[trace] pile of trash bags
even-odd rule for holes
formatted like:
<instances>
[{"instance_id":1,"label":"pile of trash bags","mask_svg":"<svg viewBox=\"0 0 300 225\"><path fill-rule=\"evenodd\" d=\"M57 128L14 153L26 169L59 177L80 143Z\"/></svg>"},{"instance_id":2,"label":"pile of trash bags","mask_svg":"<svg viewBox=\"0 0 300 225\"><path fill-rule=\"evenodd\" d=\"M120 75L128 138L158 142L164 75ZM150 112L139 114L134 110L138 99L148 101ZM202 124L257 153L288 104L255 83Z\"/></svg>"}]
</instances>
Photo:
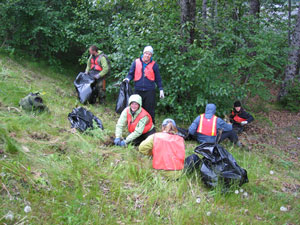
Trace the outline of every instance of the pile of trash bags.
<instances>
[{"instance_id":1,"label":"pile of trash bags","mask_svg":"<svg viewBox=\"0 0 300 225\"><path fill-rule=\"evenodd\" d=\"M74 85L78 95L79 101L83 104L90 100L93 91L93 87L92 85L95 81L94 76L93 78L92 74L88 74L81 72L77 75L77 76L74 82Z\"/></svg>"},{"instance_id":2,"label":"pile of trash bags","mask_svg":"<svg viewBox=\"0 0 300 225\"><path fill-rule=\"evenodd\" d=\"M87 130L89 128L93 129L94 128L93 123L96 122L97 126L101 129L103 130L104 128L101 120L94 115L89 111L82 107L77 107L79 108L74 108L72 112L68 114L68 120L69 120L71 124L71 128L75 128L81 132L83 132Z\"/></svg>"},{"instance_id":3,"label":"pile of trash bags","mask_svg":"<svg viewBox=\"0 0 300 225\"><path fill-rule=\"evenodd\" d=\"M247 171L239 166L234 158L225 148L218 144L214 143L204 143L195 148L195 152L203 156L202 163L200 170L202 180L207 186L211 187L215 187L219 184L223 184L227 188L234 184L238 184L240 186L248 182Z\"/></svg>"},{"instance_id":4,"label":"pile of trash bags","mask_svg":"<svg viewBox=\"0 0 300 225\"><path fill-rule=\"evenodd\" d=\"M131 88L129 84L129 82L123 81L120 86L119 96L118 97L116 105L115 111L120 114L124 109L128 106L129 98L133 93Z\"/></svg>"}]
</instances>

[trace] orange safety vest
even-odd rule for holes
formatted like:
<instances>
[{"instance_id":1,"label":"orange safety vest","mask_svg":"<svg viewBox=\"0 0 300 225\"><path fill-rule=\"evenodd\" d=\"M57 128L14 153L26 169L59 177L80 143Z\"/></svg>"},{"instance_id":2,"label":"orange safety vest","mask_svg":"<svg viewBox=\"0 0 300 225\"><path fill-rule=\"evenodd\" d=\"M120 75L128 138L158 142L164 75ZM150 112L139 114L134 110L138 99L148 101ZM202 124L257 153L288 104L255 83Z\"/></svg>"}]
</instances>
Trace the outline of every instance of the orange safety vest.
<instances>
[{"instance_id":1,"label":"orange safety vest","mask_svg":"<svg viewBox=\"0 0 300 225\"><path fill-rule=\"evenodd\" d=\"M232 113L232 115L235 115L233 119L234 121L240 123L244 121L247 121L247 119L239 117L237 113L236 115L233 110Z\"/></svg>"},{"instance_id":2,"label":"orange safety vest","mask_svg":"<svg viewBox=\"0 0 300 225\"><path fill-rule=\"evenodd\" d=\"M91 69L97 70L98 71L102 71L102 67L98 64L98 60L100 56L99 54L95 59L92 57L91 58Z\"/></svg>"},{"instance_id":3,"label":"orange safety vest","mask_svg":"<svg viewBox=\"0 0 300 225\"><path fill-rule=\"evenodd\" d=\"M144 109L143 108L137 117L133 122L132 119L132 115L130 113L130 107L128 107L127 110L127 116L128 130L130 133L134 132L135 129L139 121L146 116L148 117L148 121L144 129L143 134L147 133L152 127L153 125L152 118L148 112Z\"/></svg>"},{"instance_id":4,"label":"orange safety vest","mask_svg":"<svg viewBox=\"0 0 300 225\"><path fill-rule=\"evenodd\" d=\"M141 79L142 75L142 70L143 66L142 62L140 58L137 58L135 61L136 64L134 77L134 81L137 81ZM145 75L149 80L154 81L155 79L155 74L153 68L155 61L150 62L145 68L144 73Z\"/></svg>"},{"instance_id":5,"label":"orange safety vest","mask_svg":"<svg viewBox=\"0 0 300 225\"><path fill-rule=\"evenodd\" d=\"M184 139L181 137L177 135L166 133L161 132L154 134L154 136L152 153L153 155L153 168L159 170L181 170L184 168L185 150Z\"/></svg>"},{"instance_id":6,"label":"orange safety vest","mask_svg":"<svg viewBox=\"0 0 300 225\"><path fill-rule=\"evenodd\" d=\"M205 114L201 114L200 117L200 122L198 127L197 132L207 136L216 136L217 132L217 117L214 115L211 119L207 119L205 118Z\"/></svg>"}]
</instances>

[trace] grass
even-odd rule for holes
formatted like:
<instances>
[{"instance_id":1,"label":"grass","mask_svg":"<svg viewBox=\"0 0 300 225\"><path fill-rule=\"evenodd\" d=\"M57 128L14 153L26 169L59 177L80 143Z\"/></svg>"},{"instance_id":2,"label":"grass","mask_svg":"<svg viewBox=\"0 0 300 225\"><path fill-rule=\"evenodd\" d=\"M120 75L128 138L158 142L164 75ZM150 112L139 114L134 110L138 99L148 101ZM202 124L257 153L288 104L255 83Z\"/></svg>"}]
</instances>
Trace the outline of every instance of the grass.
<instances>
[{"instance_id":1,"label":"grass","mask_svg":"<svg viewBox=\"0 0 300 225\"><path fill-rule=\"evenodd\" d=\"M256 150L245 152L226 143L226 147L236 159L240 166L248 171L249 183L242 186L243 193L234 194L235 189L224 195L217 189L209 189L205 187L197 173L190 176L184 176L178 180L167 180L160 172L151 169L151 159L140 154L131 146L124 148L104 145L102 141L113 134L118 115L113 112L114 105L98 106L85 106L103 121L105 130L92 130L90 134L72 133L67 116L79 103L76 99L73 84L74 76L68 76L61 72L55 72L42 64L21 59L19 64L8 57L0 55L0 148L4 153L0 155L0 223L13 224L299 224L300 203L299 198L299 164L286 160L274 161L269 154ZM18 107L19 100L30 92L40 91L51 113L36 114L20 111ZM187 156L192 153L197 144L193 142L187 142ZM281 156L283 152L271 145L272 154ZM30 204L32 211L26 214L23 208ZM12 220L4 219L9 211L14 215ZM288 212L280 212L280 206L288 207ZM269 121L265 126L273 124ZM270 174L271 169L275 174ZM248 196L243 196L246 191Z\"/></svg>"}]
</instances>

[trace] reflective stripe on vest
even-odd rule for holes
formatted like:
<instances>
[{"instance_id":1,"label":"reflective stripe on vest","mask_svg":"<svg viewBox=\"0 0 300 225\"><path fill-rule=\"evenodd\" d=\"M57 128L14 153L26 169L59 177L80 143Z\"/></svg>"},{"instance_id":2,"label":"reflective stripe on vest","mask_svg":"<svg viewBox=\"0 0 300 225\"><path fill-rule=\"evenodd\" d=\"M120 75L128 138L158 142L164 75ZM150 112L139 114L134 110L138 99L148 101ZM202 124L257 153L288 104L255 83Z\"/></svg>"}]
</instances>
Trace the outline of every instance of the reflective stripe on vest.
<instances>
[{"instance_id":1,"label":"reflective stripe on vest","mask_svg":"<svg viewBox=\"0 0 300 225\"><path fill-rule=\"evenodd\" d=\"M160 132L162 133L158 133L154 134L152 154L153 154L153 160L152 164L154 169L163 170L181 170L184 168L185 150L184 139L181 137L177 135L166 133Z\"/></svg>"},{"instance_id":2,"label":"reflective stripe on vest","mask_svg":"<svg viewBox=\"0 0 300 225\"><path fill-rule=\"evenodd\" d=\"M233 119L235 122L240 123L244 121L247 121L247 119L239 117L237 113L236 115L232 110L232 115L235 115Z\"/></svg>"},{"instance_id":3,"label":"reflective stripe on vest","mask_svg":"<svg viewBox=\"0 0 300 225\"><path fill-rule=\"evenodd\" d=\"M143 131L143 134L147 133L152 127L153 124L152 119L152 118L148 112L142 108L141 112L139 114L135 119L136 120L132 121L132 115L130 113L130 107L128 107L127 110L127 118L128 130L130 133L134 132L135 129L139 121L146 116L148 117L148 121Z\"/></svg>"},{"instance_id":4,"label":"reflective stripe on vest","mask_svg":"<svg viewBox=\"0 0 300 225\"><path fill-rule=\"evenodd\" d=\"M140 58L139 58L135 60L136 66L135 68L134 81L137 81L141 79L142 77L142 73L143 65ZM155 61L150 62L145 68L144 73L147 78L148 79L152 81L156 80L155 79L155 74L153 68Z\"/></svg>"},{"instance_id":5,"label":"reflective stripe on vest","mask_svg":"<svg viewBox=\"0 0 300 225\"><path fill-rule=\"evenodd\" d=\"M217 132L217 117L215 115L210 119L206 119L204 115L206 114L201 114L200 117L200 122L198 127L197 132L207 136L216 136Z\"/></svg>"},{"instance_id":6,"label":"reflective stripe on vest","mask_svg":"<svg viewBox=\"0 0 300 225\"><path fill-rule=\"evenodd\" d=\"M91 69L93 70L102 71L102 67L98 64L98 60L100 56L99 54L94 60L93 55L91 58Z\"/></svg>"}]
</instances>

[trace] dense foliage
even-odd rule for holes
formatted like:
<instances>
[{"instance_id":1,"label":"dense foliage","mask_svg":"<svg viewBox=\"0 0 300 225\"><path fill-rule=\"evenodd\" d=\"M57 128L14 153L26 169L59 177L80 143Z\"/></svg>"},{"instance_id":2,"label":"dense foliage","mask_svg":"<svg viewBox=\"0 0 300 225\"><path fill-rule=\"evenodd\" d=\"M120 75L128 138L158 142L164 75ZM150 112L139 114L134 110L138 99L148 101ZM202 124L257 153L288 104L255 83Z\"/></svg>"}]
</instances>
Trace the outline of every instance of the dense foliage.
<instances>
[{"instance_id":1,"label":"dense foliage","mask_svg":"<svg viewBox=\"0 0 300 225\"><path fill-rule=\"evenodd\" d=\"M201 8L202 1L197 1L197 12L195 25L188 23L181 25L180 20L180 5L175 1L170 0L162 1L157 0L149 1L132 0L118 1L97 0L99 1L79 0L74 1L40 0L7 0L0 3L0 43L2 47L13 49L21 49L37 57L45 58L53 63L63 60L76 64L85 62L87 54L86 50L88 46L95 43L108 54L112 62L112 79L120 80L125 77L133 60L140 55L145 45L152 45L154 49L154 59L158 62L163 79L166 97L163 101L159 101L159 109L166 112L175 114L178 119L189 121L202 110L208 102L214 102L217 106L219 115L226 114L235 99L243 99L257 95L266 100L270 97L269 90L264 87L266 83L275 83L280 80L286 61L288 24L286 20L282 20L283 13L287 13L285 1L262 1L260 17L256 18L249 14L249 4L245 1L216 1L207 1L207 19L202 19ZM193 26L195 31L195 39L192 44L186 42L181 30L182 26L186 27ZM111 86L108 90L113 93L117 90L112 87L113 82L109 82ZM182 51L183 45L186 51Z\"/></svg>"}]
</instances>

